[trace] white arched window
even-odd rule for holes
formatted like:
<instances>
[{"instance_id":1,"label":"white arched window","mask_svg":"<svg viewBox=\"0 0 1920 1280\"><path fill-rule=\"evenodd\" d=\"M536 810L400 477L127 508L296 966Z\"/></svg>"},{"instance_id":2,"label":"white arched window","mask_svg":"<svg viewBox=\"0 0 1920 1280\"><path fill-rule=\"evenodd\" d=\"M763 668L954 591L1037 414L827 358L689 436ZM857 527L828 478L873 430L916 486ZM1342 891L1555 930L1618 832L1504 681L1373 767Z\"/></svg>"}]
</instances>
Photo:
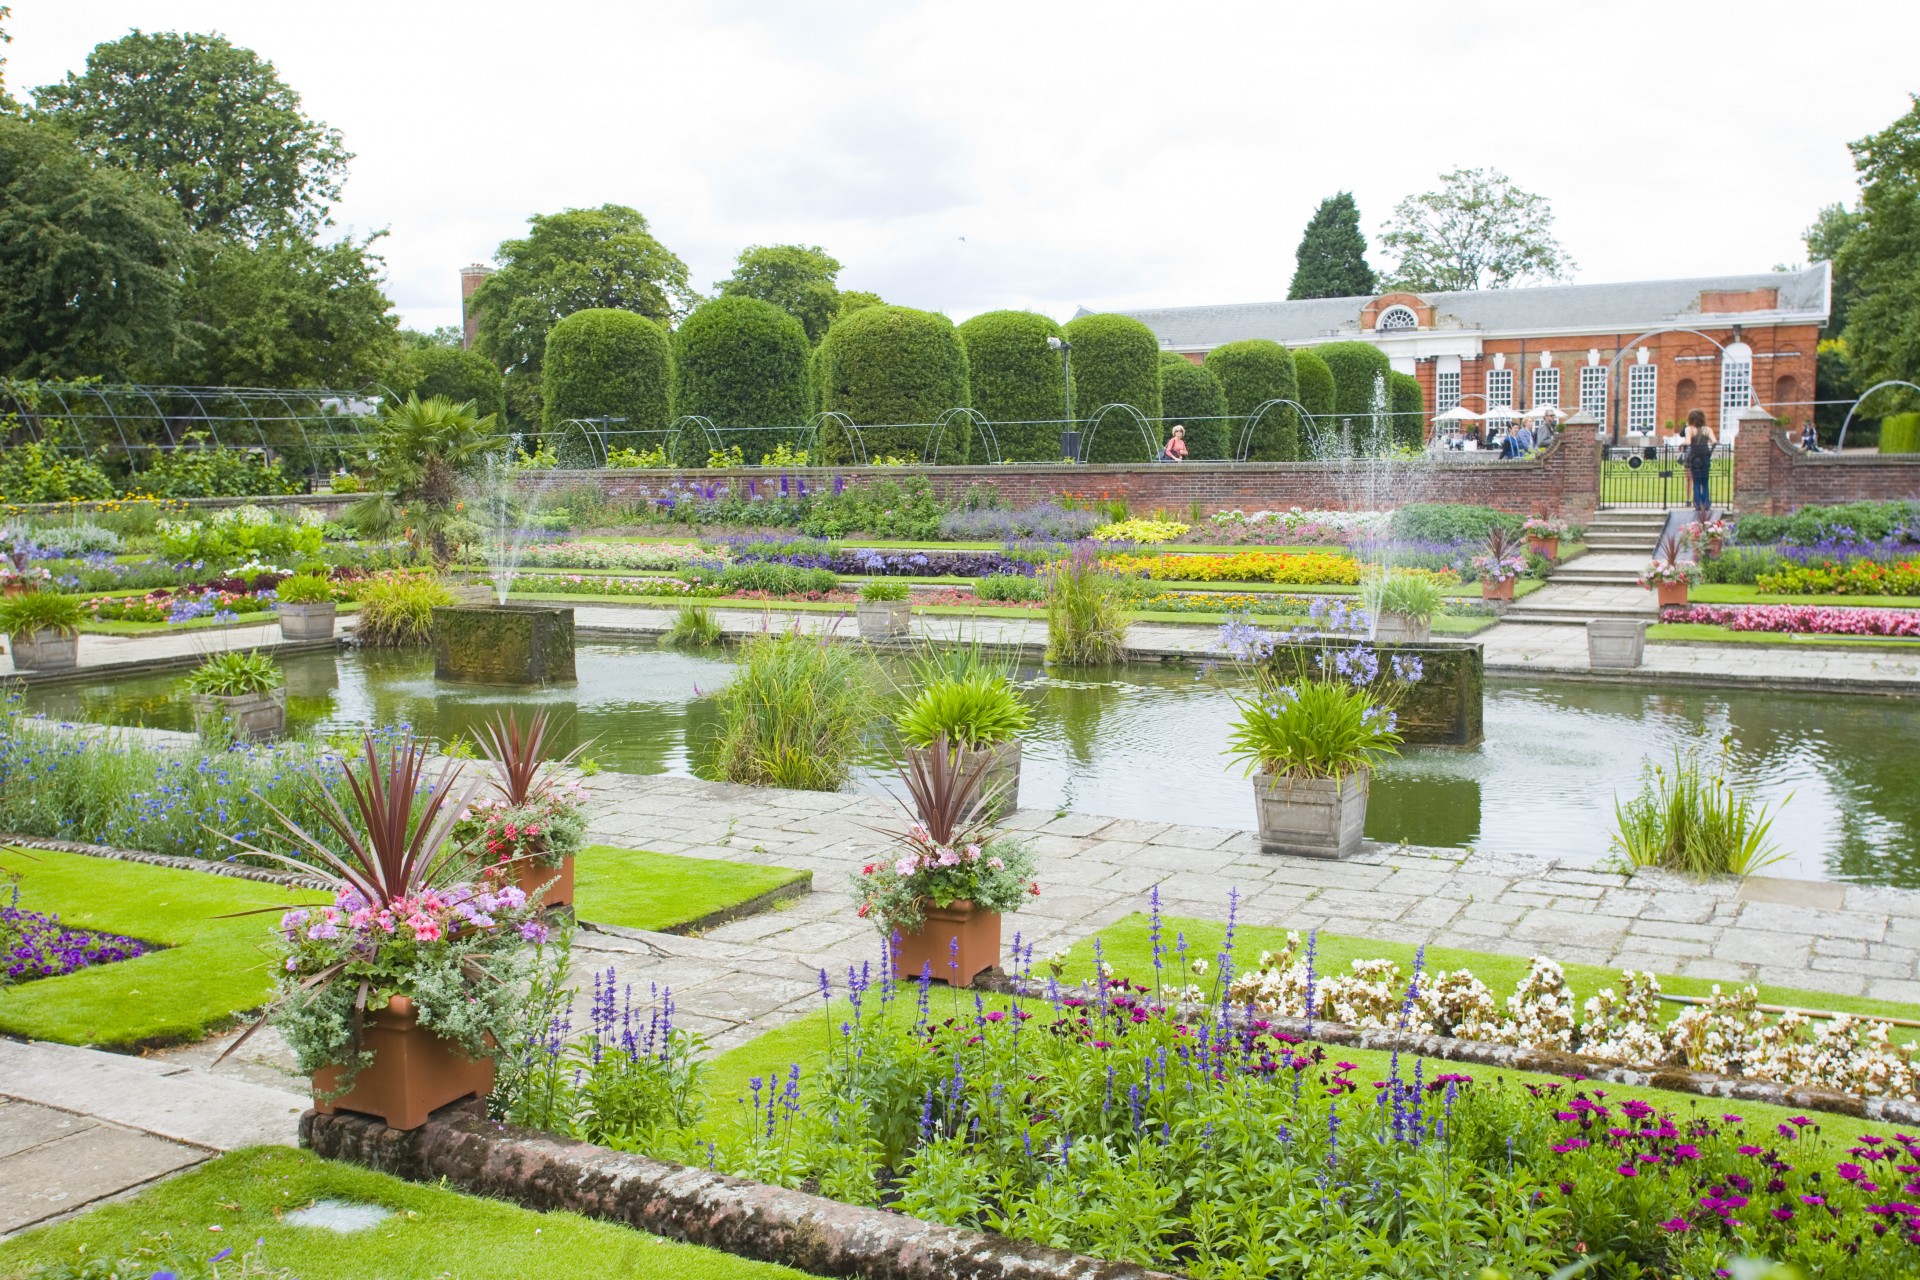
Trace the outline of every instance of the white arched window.
<instances>
[{"instance_id":1,"label":"white arched window","mask_svg":"<svg viewBox=\"0 0 1920 1280\"><path fill-rule=\"evenodd\" d=\"M1376 331L1380 332L1417 329L1418 319L1415 313L1406 306L1397 304L1389 307L1380 314L1376 322Z\"/></svg>"},{"instance_id":2,"label":"white arched window","mask_svg":"<svg viewBox=\"0 0 1920 1280\"><path fill-rule=\"evenodd\" d=\"M1729 427L1736 424L1739 411L1753 404L1753 359L1750 347L1741 341L1729 344L1723 351L1721 364L1720 429L1724 436Z\"/></svg>"}]
</instances>

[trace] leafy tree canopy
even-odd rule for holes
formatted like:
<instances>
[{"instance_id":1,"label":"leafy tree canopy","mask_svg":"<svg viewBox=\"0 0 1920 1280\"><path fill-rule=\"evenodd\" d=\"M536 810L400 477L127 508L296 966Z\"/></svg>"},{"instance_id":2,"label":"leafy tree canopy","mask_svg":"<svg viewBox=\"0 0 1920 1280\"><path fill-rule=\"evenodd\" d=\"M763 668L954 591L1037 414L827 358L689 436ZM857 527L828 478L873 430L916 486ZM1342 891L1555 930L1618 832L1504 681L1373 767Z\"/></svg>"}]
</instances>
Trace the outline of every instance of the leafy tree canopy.
<instances>
[{"instance_id":1,"label":"leafy tree canopy","mask_svg":"<svg viewBox=\"0 0 1920 1280\"><path fill-rule=\"evenodd\" d=\"M460 326L442 325L428 331L403 328L398 331L401 343L408 350L431 348L461 349L463 342L463 332Z\"/></svg>"},{"instance_id":2,"label":"leafy tree canopy","mask_svg":"<svg viewBox=\"0 0 1920 1280\"><path fill-rule=\"evenodd\" d=\"M67 129L101 157L124 168L153 175L171 190L193 229L261 239L290 227L310 233L324 222L328 208L338 198L350 157L339 132L303 113L300 96L280 79L272 63L216 34L145 33L137 31L98 46L89 54L85 71L34 91L36 112Z\"/></svg>"},{"instance_id":3,"label":"leafy tree canopy","mask_svg":"<svg viewBox=\"0 0 1920 1280\"><path fill-rule=\"evenodd\" d=\"M1862 388L1887 378L1920 381L1920 96L1913 96L1909 110L1882 131L1850 144L1861 186L1858 209L1850 218L1824 219L1816 227L1824 249L1837 245L1836 276L1847 281L1849 297L1844 335L1845 366ZM1876 404L1869 406L1881 412L1898 405ZM1809 232L1809 253L1815 249L1814 232ZM1898 399L1903 405L1910 400L1905 392Z\"/></svg>"},{"instance_id":4,"label":"leafy tree canopy","mask_svg":"<svg viewBox=\"0 0 1920 1280\"><path fill-rule=\"evenodd\" d=\"M1367 243L1360 229L1357 207L1351 192L1340 192L1323 200L1307 225L1297 250L1297 264L1288 295L1289 299L1367 296L1376 292L1377 277L1365 258Z\"/></svg>"},{"instance_id":5,"label":"leafy tree canopy","mask_svg":"<svg viewBox=\"0 0 1920 1280\"><path fill-rule=\"evenodd\" d=\"M845 315L866 307L888 305L879 294L868 291L852 290L839 293L839 306L838 315Z\"/></svg>"},{"instance_id":6,"label":"leafy tree canopy","mask_svg":"<svg viewBox=\"0 0 1920 1280\"><path fill-rule=\"evenodd\" d=\"M625 310L665 323L681 318L699 299L689 286L686 264L654 238L642 213L629 207L611 204L531 217L527 237L503 242L495 258L500 268L480 285L470 301L479 316L475 348L505 373L509 409L523 421L539 420L541 371L547 333L563 317L580 311L603 308Z\"/></svg>"},{"instance_id":7,"label":"leafy tree canopy","mask_svg":"<svg viewBox=\"0 0 1920 1280\"><path fill-rule=\"evenodd\" d=\"M1418 292L1500 288L1533 281L1556 281L1569 279L1575 265L1552 234L1553 213L1546 198L1520 190L1498 169L1468 169L1442 174L1440 189L1401 200L1380 242L1399 259L1388 286Z\"/></svg>"},{"instance_id":8,"label":"leafy tree canopy","mask_svg":"<svg viewBox=\"0 0 1920 1280\"><path fill-rule=\"evenodd\" d=\"M0 111L12 111L17 109L18 105L11 97L6 88L5 81L5 58L0 56ZM0 26L0 45L11 43L12 36ZM0 5L0 23L10 18L10 6Z\"/></svg>"},{"instance_id":9,"label":"leafy tree canopy","mask_svg":"<svg viewBox=\"0 0 1920 1280\"><path fill-rule=\"evenodd\" d=\"M810 343L818 343L840 310L840 295L835 283L842 264L818 246L790 245L751 246L740 253L733 275L715 285L720 296L746 296L774 304L801 322Z\"/></svg>"},{"instance_id":10,"label":"leafy tree canopy","mask_svg":"<svg viewBox=\"0 0 1920 1280\"><path fill-rule=\"evenodd\" d=\"M183 261L189 235L177 206L147 178L100 165L59 129L0 114L0 374L19 377L124 377L128 367L163 365L172 358Z\"/></svg>"}]
</instances>

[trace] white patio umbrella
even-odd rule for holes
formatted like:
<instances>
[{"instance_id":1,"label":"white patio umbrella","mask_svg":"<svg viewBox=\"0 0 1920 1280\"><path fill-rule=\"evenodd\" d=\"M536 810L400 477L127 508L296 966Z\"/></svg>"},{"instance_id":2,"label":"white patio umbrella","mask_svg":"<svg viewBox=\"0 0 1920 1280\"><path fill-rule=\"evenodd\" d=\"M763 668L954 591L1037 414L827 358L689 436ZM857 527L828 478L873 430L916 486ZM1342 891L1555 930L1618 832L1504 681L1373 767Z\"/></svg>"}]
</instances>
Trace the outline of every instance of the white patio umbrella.
<instances>
[{"instance_id":1,"label":"white patio umbrella","mask_svg":"<svg viewBox=\"0 0 1920 1280\"><path fill-rule=\"evenodd\" d=\"M1549 404L1536 404L1520 416L1527 418L1546 418L1557 419L1565 415L1566 411L1555 405Z\"/></svg>"},{"instance_id":2,"label":"white patio umbrella","mask_svg":"<svg viewBox=\"0 0 1920 1280\"><path fill-rule=\"evenodd\" d=\"M1435 416L1435 421L1447 421L1452 422L1474 420L1478 420L1486 416L1463 405L1456 406Z\"/></svg>"}]
</instances>

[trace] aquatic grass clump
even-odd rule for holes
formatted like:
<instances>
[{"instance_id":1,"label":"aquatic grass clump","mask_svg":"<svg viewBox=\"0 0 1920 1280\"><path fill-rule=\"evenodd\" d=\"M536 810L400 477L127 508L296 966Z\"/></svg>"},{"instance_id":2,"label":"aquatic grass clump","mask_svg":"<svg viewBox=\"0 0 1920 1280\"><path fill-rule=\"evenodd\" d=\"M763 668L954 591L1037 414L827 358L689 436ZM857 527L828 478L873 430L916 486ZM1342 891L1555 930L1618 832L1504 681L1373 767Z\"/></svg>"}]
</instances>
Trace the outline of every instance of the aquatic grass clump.
<instances>
[{"instance_id":1,"label":"aquatic grass clump","mask_svg":"<svg viewBox=\"0 0 1920 1280\"><path fill-rule=\"evenodd\" d=\"M1656 867L1702 877L1717 875L1747 876L1784 856L1769 837L1774 815L1766 804L1736 788L1727 776L1724 743L1720 757L1710 760L1675 749L1672 769L1644 761L1640 792L1624 802L1617 800L1612 849L1631 867Z\"/></svg>"},{"instance_id":2,"label":"aquatic grass clump","mask_svg":"<svg viewBox=\"0 0 1920 1280\"><path fill-rule=\"evenodd\" d=\"M660 643L663 647L692 649L718 647L723 643L724 633L722 625L712 609L703 605L688 604L680 606L667 632L662 635Z\"/></svg>"},{"instance_id":3,"label":"aquatic grass clump","mask_svg":"<svg viewBox=\"0 0 1920 1280\"><path fill-rule=\"evenodd\" d=\"M1126 598L1116 578L1102 570L1098 552L1083 544L1044 570L1049 643L1044 660L1051 664L1073 667L1107 666L1123 659L1129 619Z\"/></svg>"},{"instance_id":4,"label":"aquatic grass clump","mask_svg":"<svg viewBox=\"0 0 1920 1280\"><path fill-rule=\"evenodd\" d=\"M394 571L375 574L357 584L356 595L360 606L354 634L362 645L373 647L419 647L431 642L433 608L454 605L453 591L438 578L427 574Z\"/></svg>"},{"instance_id":5,"label":"aquatic grass clump","mask_svg":"<svg viewBox=\"0 0 1920 1280\"><path fill-rule=\"evenodd\" d=\"M877 681L872 660L860 649L797 631L758 635L743 645L734 677L717 696L721 728L700 755L704 775L719 780L803 790L833 791L846 781L863 731L869 722Z\"/></svg>"}]
</instances>

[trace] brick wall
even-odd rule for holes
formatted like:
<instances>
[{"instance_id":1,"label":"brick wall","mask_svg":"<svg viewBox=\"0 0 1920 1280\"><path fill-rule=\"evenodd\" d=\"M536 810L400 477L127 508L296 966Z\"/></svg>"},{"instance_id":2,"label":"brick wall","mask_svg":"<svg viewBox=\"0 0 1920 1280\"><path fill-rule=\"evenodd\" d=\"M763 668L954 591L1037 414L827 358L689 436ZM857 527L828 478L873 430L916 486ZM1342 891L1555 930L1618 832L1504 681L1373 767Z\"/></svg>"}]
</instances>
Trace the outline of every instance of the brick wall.
<instances>
[{"instance_id":1,"label":"brick wall","mask_svg":"<svg viewBox=\"0 0 1920 1280\"><path fill-rule=\"evenodd\" d=\"M1805 454L1789 442L1786 431L1743 428L1735 444L1734 508L1738 514L1787 514L1807 505L1828 505L1850 501L1909 499L1920 497L1920 455L1838 454Z\"/></svg>"},{"instance_id":2,"label":"brick wall","mask_svg":"<svg viewBox=\"0 0 1920 1280\"><path fill-rule=\"evenodd\" d=\"M803 469L780 472L623 470L549 474L531 483L593 483L613 497L637 499L658 495L676 480L731 484L738 490L754 482L762 494L778 494L781 476L804 479L810 490L819 491L841 476L851 485L878 479L926 476L939 496L953 500L977 483L993 486L1007 505L1021 506L1068 494L1084 499L1124 499L1137 514L1160 508L1183 518L1196 503L1204 513L1230 509L1364 509L1422 501L1478 504L1521 514L1544 512L1583 522L1594 514L1598 487L1599 447L1589 418L1583 431L1571 422L1540 460L1503 462L1489 455L1446 454L1433 461L1349 466L1332 463L1202 463L1135 465L1034 464L892 468Z\"/></svg>"}]
</instances>

